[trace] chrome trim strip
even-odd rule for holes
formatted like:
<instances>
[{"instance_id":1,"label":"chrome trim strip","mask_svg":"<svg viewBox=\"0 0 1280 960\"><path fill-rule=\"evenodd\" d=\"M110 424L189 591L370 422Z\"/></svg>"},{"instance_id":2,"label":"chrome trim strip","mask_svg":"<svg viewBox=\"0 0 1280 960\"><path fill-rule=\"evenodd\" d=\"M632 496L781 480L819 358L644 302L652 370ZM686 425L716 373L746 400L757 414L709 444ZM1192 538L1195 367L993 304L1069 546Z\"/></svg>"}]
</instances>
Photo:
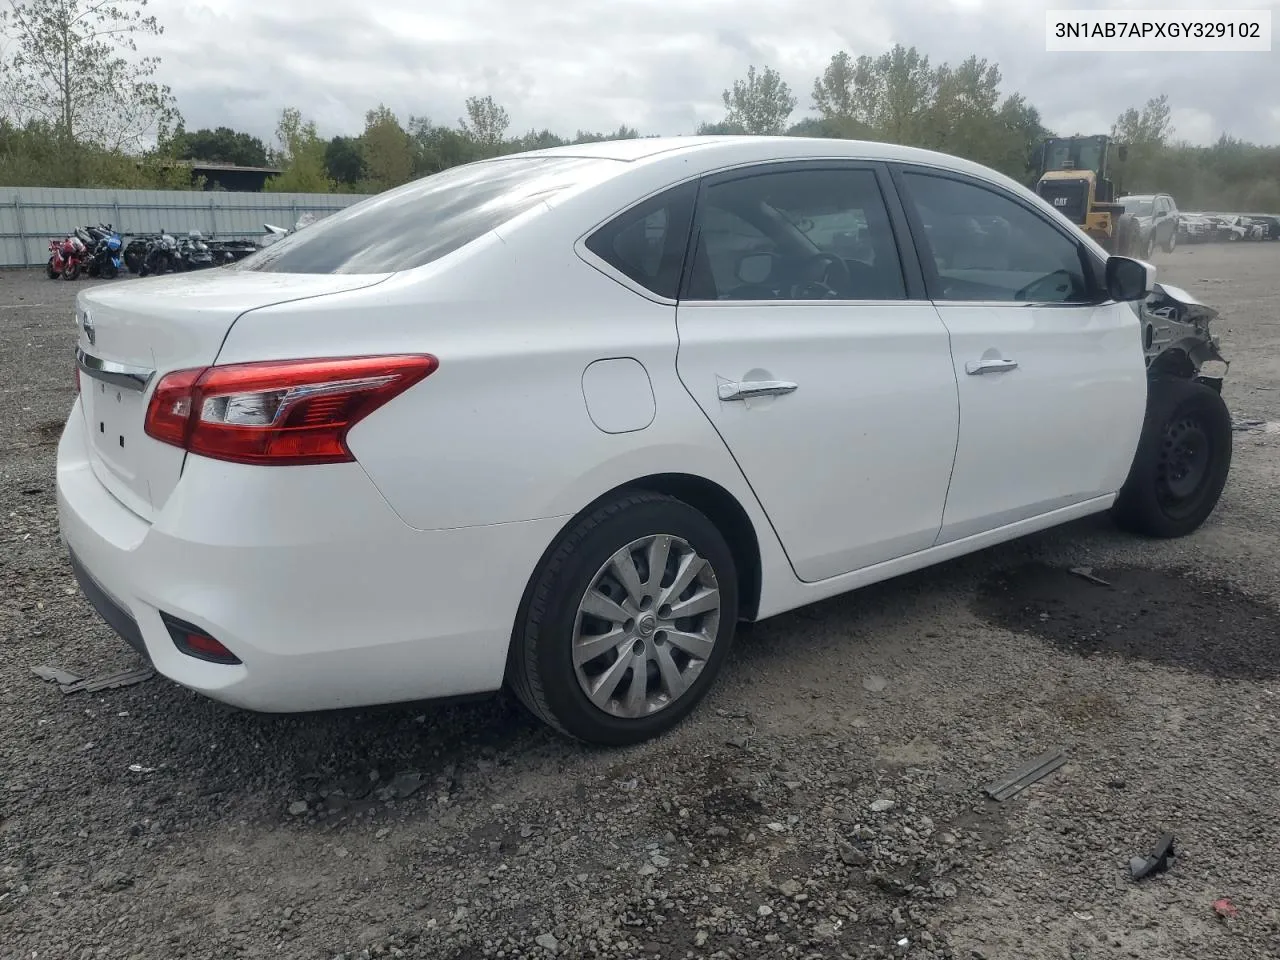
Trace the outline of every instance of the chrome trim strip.
<instances>
[{"instance_id":1,"label":"chrome trim strip","mask_svg":"<svg viewBox=\"0 0 1280 960\"><path fill-rule=\"evenodd\" d=\"M76 359L78 368L89 377L136 392L144 391L154 376L156 371L98 358L87 353L81 348L76 348Z\"/></svg>"}]
</instances>

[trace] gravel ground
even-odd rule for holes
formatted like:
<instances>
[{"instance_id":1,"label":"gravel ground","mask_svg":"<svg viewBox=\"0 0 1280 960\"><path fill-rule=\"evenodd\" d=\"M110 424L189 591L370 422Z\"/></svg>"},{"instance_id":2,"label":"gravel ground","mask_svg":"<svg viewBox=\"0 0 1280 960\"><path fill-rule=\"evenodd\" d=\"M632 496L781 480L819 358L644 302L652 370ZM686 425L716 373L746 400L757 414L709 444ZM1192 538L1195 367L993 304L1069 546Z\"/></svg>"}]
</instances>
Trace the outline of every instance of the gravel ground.
<instances>
[{"instance_id":1,"label":"gravel ground","mask_svg":"<svg viewBox=\"0 0 1280 960\"><path fill-rule=\"evenodd\" d=\"M691 721L659 742L618 752L587 749L556 739L503 697L468 706L417 706L297 717L256 716L221 707L157 678L132 687L66 696L29 669L47 663L90 677L137 663L78 595L57 537L52 477L56 438L73 397L71 301L78 286L23 272L0 273L0 642L0 956L18 958L434 958L659 957L1252 958L1280 954L1276 745L1280 724L1280 523L1276 501L1280 411L1280 243L1184 248L1158 259L1163 276L1221 308L1224 351L1234 360L1226 392L1235 417L1257 423L1237 433L1233 472L1220 508L1198 535L1175 543L1141 543L1091 519L763 623L745 633L717 689ZM1037 785L999 805L980 788L1052 747L1065 749L1069 762ZM1134 884L1126 871L1166 830L1176 834L1178 858L1167 872ZM1064 572L1083 564L1108 586ZM1217 916L1218 899L1227 897L1239 915Z\"/></svg>"}]
</instances>

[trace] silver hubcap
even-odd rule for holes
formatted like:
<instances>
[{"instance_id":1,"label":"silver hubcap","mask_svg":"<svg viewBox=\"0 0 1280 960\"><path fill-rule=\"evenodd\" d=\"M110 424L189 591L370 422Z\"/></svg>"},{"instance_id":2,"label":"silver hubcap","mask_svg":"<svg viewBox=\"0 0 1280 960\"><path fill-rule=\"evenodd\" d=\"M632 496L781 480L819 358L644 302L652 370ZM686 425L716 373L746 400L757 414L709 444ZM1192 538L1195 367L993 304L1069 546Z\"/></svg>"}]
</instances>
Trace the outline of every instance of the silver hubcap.
<instances>
[{"instance_id":1,"label":"silver hubcap","mask_svg":"<svg viewBox=\"0 0 1280 960\"><path fill-rule=\"evenodd\" d=\"M685 540L667 535L653 535L636 540L615 553L595 574L581 601L575 621L572 652L575 672L582 691L600 709L619 718L640 718L671 705L692 686L711 655L720 626L720 597L714 569Z\"/></svg>"}]
</instances>

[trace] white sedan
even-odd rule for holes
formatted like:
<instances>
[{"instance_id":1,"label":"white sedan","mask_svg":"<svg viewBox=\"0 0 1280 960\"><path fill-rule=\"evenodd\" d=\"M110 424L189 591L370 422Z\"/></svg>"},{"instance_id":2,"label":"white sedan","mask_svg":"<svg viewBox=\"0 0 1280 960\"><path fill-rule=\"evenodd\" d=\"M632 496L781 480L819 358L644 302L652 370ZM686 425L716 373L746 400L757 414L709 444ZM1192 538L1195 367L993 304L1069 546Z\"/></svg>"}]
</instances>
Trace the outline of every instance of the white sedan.
<instances>
[{"instance_id":1,"label":"white sedan","mask_svg":"<svg viewBox=\"0 0 1280 960\"><path fill-rule=\"evenodd\" d=\"M258 711L298 711L486 693L508 683L532 712L570 736L610 745L639 741L671 727L696 706L722 668L738 621L755 620L1086 515L1111 510L1128 528L1158 537L1189 534L1214 510L1230 464L1231 426L1208 364L1217 348L1194 316L1143 304L1161 293L1149 264L1108 255L1034 194L990 169L939 154L876 143L792 138L685 138L577 145L460 166L361 202L224 269L87 288L77 300L79 395L57 449L60 526L83 590L105 619L166 677L215 699Z\"/></svg>"}]
</instances>

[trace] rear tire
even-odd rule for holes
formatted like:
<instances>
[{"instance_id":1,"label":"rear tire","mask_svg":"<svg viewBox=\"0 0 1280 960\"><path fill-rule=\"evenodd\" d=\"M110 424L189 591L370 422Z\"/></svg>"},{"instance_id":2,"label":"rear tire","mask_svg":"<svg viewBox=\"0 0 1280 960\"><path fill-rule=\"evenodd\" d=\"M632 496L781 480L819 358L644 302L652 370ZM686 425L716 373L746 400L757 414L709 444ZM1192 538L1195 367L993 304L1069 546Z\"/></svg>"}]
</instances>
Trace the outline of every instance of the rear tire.
<instances>
[{"instance_id":1,"label":"rear tire","mask_svg":"<svg viewBox=\"0 0 1280 960\"><path fill-rule=\"evenodd\" d=\"M1229 412L1219 393L1201 382L1178 379L1161 379L1150 382L1146 414L1138 447L1129 475L1111 512L1116 524L1134 533L1155 538L1174 538L1188 535L1200 527L1216 507L1228 477L1232 453L1232 427Z\"/></svg>"},{"instance_id":2,"label":"rear tire","mask_svg":"<svg viewBox=\"0 0 1280 960\"><path fill-rule=\"evenodd\" d=\"M518 615L507 667L507 682L532 714L568 736L599 745L624 745L648 740L674 727L695 708L712 685L730 649L738 615L737 571L730 548L711 520L684 502L656 493L636 492L599 505L565 532L536 571ZM680 616L681 605L695 612ZM651 556L657 575L649 574Z\"/></svg>"},{"instance_id":3,"label":"rear tire","mask_svg":"<svg viewBox=\"0 0 1280 960\"><path fill-rule=\"evenodd\" d=\"M81 270L80 262L72 260L67 262L63 269L62 274L63 279L69 281L74 281L79 277Z\"/></svg>"}]
</instances>

